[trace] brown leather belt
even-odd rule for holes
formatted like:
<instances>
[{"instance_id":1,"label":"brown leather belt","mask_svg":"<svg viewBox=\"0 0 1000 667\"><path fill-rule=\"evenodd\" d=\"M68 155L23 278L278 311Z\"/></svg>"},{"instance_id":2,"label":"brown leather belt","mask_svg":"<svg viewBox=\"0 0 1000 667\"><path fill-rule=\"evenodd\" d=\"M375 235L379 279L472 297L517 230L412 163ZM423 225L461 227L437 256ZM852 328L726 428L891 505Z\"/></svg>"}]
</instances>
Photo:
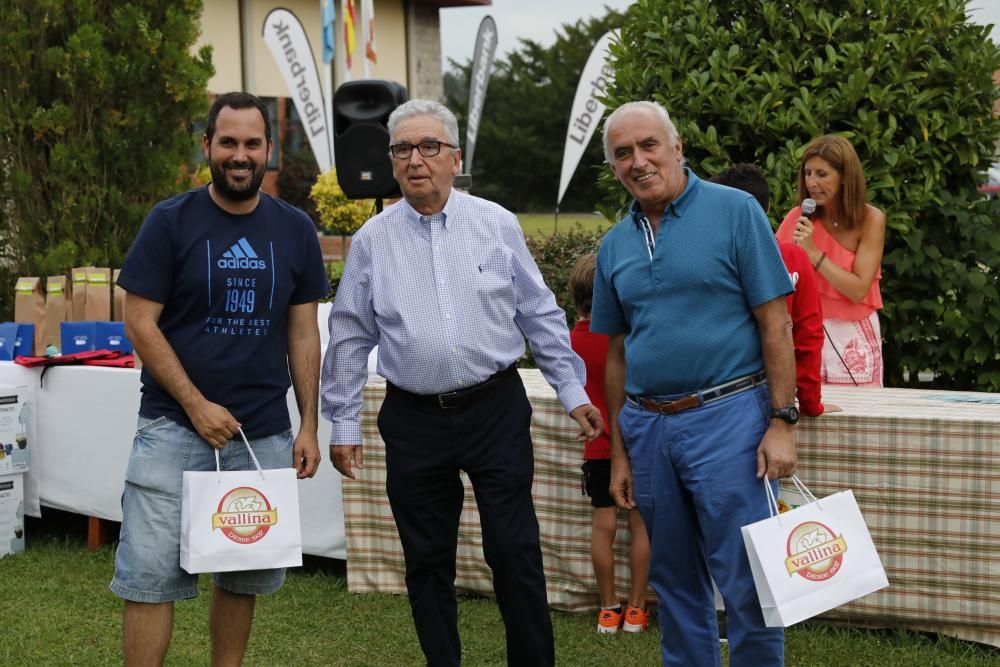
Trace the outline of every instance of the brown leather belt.
<instances>
[{"instance_id":1,"label":"brown leather belt","mask_svg":"<svg viewBox=\"0 0 1000 667\"><path fill-rule=\"evenodd\" d=\"M398 392L411 400L426 404L441 409L453 409L463 407L476 400L506 377L517 373L517 367L515 363L507 368L496 373L483 382L466 388L446 393L425 395L412 393L397 386L387 381L387 391Z\"/></svg>"},{"instance_id":2,"label":"brown leather belt","mask_svg":"<svg viewBox=\"0 0 1000 667\"><path fill-rule=\"evenodd\" d=\"M666 401L657 401L650 398L629 396L631 400L647 411L662 414L672 414L693 408L757 386L766 380L766 373L762 370L757 373L732 380L722 384L675 399Z\"/></svg>"}]
</instances>

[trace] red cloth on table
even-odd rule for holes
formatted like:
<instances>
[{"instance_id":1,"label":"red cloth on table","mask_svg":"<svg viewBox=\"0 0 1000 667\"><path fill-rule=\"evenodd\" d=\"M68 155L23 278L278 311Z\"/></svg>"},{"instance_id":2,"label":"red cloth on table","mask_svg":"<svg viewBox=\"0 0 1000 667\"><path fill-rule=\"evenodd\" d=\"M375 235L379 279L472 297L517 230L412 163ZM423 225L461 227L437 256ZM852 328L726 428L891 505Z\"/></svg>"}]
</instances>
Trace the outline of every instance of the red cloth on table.
<instances>
[{"instance_id":1,"label":"red cloth on table","mask_svg":"<svg viewBox=\"0 0 1000 667\"><path fill-rule=\"evenodd\" d=\"M134 354L124 354L119 350L100 349L102 350L85 351L56 356L19 356L14 359L15 363L27 367L66 365L72 365L77 364L122 367L134 367Z\"/></svg>"}]
</instances>

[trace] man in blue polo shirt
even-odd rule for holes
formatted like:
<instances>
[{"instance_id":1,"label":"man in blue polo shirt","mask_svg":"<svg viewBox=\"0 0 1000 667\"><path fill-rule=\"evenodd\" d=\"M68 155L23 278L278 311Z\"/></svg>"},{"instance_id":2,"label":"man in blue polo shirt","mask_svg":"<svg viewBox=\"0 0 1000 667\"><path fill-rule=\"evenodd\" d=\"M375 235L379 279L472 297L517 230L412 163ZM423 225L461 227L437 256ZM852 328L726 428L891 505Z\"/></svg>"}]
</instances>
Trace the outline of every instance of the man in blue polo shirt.
<instances>
[{"instance_id":1,"label":"man in blue polo shirt","mask_svg":"<svg viewBox=\"0 0 1000 667\"><path fill-rule=\"evenodd\" d=\"M794 354L785 298L793 290L765 214L751 195L700 180L684 163L681 140L664 107L652 102L631 102L609 115L604 128L605 154L613 172L634 198L629 214L606 234L598 254L591 329L611 336L605 377L612 446L612 494L621 508L639 508L651 540L650 581L658 597L663 665L721 665L712 581L713 577L726 603L732 664L764 666L783 664L783 630L765 627L739 528L768 516L764 477L773 485L795 471Z\"/></svg>"}]
</instances>

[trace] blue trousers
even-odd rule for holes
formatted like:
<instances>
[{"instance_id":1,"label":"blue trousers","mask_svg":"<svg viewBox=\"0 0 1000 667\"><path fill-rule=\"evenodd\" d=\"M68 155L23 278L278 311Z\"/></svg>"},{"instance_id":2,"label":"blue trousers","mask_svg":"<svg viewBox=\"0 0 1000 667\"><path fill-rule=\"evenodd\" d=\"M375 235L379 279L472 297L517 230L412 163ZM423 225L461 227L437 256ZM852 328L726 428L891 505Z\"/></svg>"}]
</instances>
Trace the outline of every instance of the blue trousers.
<instances>
[{"instance_id":1,"label":"blue trousers","mask_svg":"<svg viewBox=\"0 0 1000 667\"><path fill-rule=\"evenodd\" d=\"M649 412L628 400L620 413L619 424L631 462L635 496L651 541L650 583L657 594L663 664L689 667L722 666L712 584L714 579L723 597L727 614L731 666L766 667L783 665L784 629L765 627L741 533L741 527L770 516L762 481L756 478L756 451L769 423L770 406L766 384L671 416Z\"/></svg>"}]
</instances>

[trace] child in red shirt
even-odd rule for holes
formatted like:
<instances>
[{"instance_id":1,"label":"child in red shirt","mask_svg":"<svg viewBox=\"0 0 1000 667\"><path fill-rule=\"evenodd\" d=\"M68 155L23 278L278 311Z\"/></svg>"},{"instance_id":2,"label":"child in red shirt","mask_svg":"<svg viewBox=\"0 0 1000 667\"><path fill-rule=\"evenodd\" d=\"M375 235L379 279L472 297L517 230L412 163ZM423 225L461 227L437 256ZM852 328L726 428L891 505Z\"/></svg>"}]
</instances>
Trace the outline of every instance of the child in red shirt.
<instances>
[{"instance_id":1,"label":"child in red shirt","mask_svg":"<svg viewBox=\"0 0 1000 667\"><path fill-rule=\"evenodd\" d=\"M649 543L644 524L637 509L629 511L628 518L631 535L631 590L627 607L623 610L615 589L615 568L613 548L617 530L617 509L610 493L610 441L608 435L608 418L604 395L604 381L608 339L607 335L592 333L589 328L596 260L595 254L580 257L570 273L570 287L580 319L570 334L572 348L584 361L587 373L586 392L592 403L600 409L606 431L584 445L584 488L594 508L591 543L592 561L601 602L597 629L599 633L615 633L620 627L627 632L642 632L647 628L646 591L648 583Z\"/></svg>"},{"instance_id":2,"label":"child in red shirt","mask_svg":"<svg viewBox=\"0 0 1000 667\"><path fill-rule=\"evenodd\" d=\"M794 287L794 293L787 297L787 305L792 321L792 329L795 352L797 396L800 413L814 418L826 411L838 411L835 405L824 406L821 399L821 364L824 339L822 310L814 272L808 257L803 249L792 243L779 243L779 249ZM769 187L760 167L752 164L737 164L717 174L710 181L745 191L754 196L766 213L769 209Z\"/></svg>"}]
</instances>

